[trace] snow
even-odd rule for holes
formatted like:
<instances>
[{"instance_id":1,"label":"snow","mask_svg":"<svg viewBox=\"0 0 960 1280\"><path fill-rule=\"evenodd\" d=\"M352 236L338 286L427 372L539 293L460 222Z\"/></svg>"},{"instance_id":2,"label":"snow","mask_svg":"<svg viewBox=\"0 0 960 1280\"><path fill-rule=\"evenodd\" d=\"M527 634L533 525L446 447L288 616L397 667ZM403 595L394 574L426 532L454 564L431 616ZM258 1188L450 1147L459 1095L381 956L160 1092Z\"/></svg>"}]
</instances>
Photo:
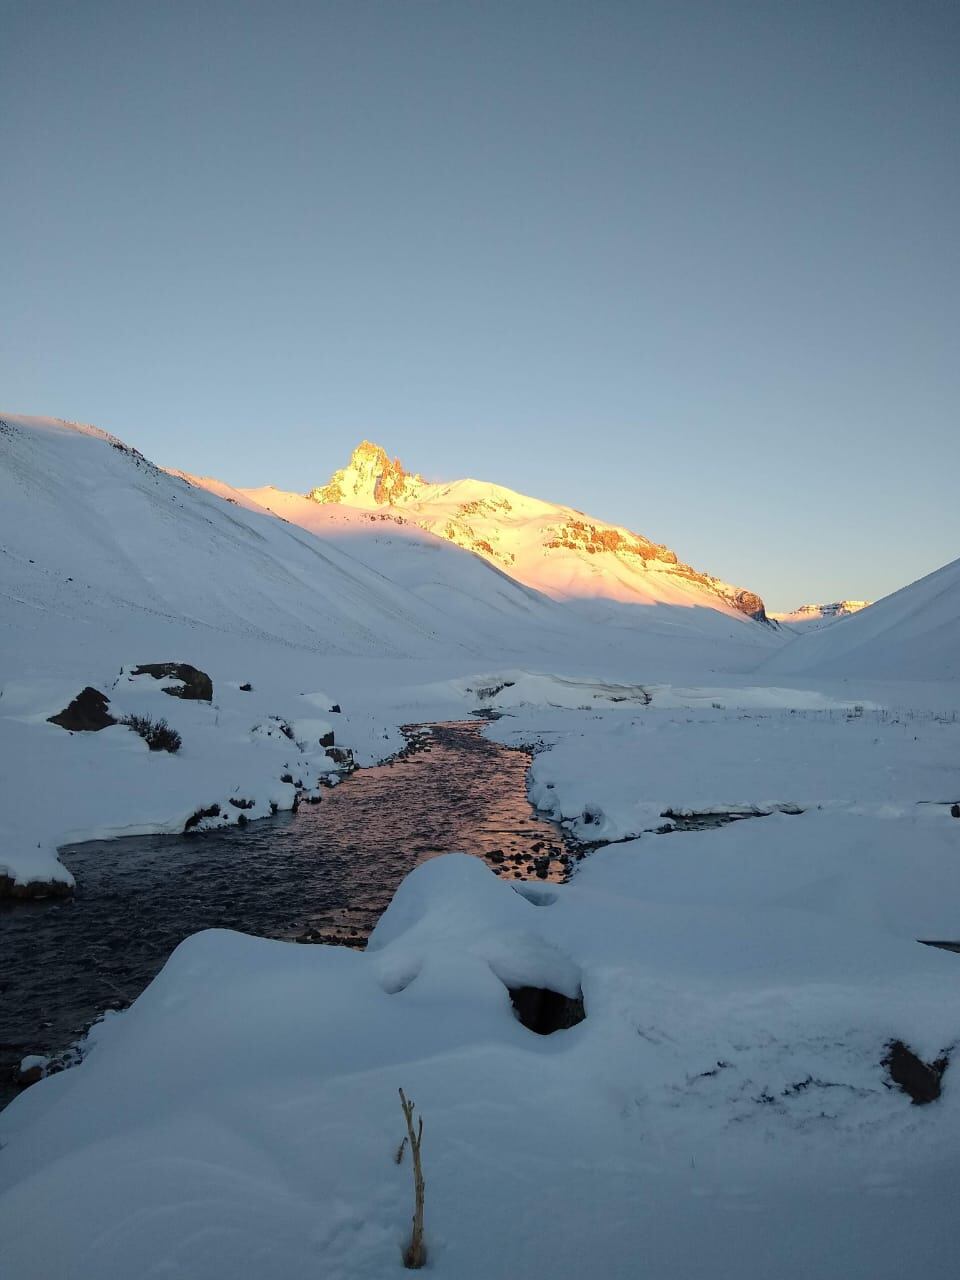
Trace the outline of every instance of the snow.
<instances>
[{"instance_id":1,"label":"snow","mask_svg":"<svg viewBox=\"0 0 960 1280\"><path fill-rule=\"evenodd\" d=\"M598 665L615 672L643 662L656 672L753 665L773 642L765 630L709 609L658 609L658 619L601 629L472 555L405 521L298 500L310 513L309 531L272 514L248 497L215 482L192 483L163 471L106 433L51 420L7 416L0 420L0 592L4 605L0 644L0 755L5 765L5 832L0 848L0 874L20 885L71 881L55 856L59 844L112 835L179 831L191 813L218 804L224 821L239 817L229 798L254 799L249 819L293 804L294 789L279 780L288 772L311 787L329 766L315 741L321 726L301 725L338 701L337 744L352 749L360 764L380 760L401 746L400 723L442 717L461 701L451 689L432 690L438 673L460 676L493 659L505 667L533 660L566 671ZM46 721L88 685L111 697L111 714L162 715L182 735L184 745L176 757L150 752L127 728L72 735ZM167 697L153 679L128 680L133 666L156 661L185 661L210 674L215 690L211 706ZM293 725L304 752L266 730L283 722Z\"/></svg>"},{"instance_id":2,"label":"snow","mask_svg":"<svg viewBox=\"0 0 960 1280\"><path fill-rule=\"evenodd\" d=\"M336 509L427 530L475 553L535 590L580 609L593 619L646 627L664 605L672 614L692 613L678 625L730 635L730 620L747 631L759 629L736 605L737 587L678 562L673 551L625 528L598 520L572 508L544 501L492 483L470 479L435 484L405 472L398 460L391 461L380 447L364 441L354 452L347 466L334 474L328 485L312 490L307 497L267 487L232 492L234 499L256 503L303 527L314 530L326 520L322 512L329 503ZM218 494L228 492L222 481L190 478ZM742 637L744 643L772 643L771 636Z\"/></svg>"},{"instance_id":3,"label":"snow","mask_svg":"<svg viewBox=\"0 0 960 1280\"><path fill-rule=\"evenodd\" d=\"M772 612L767 616L781 624L786 624L792 631L821 628L868 607L871 602L860 600L845 600L830 603L816 604L806 604L789 612Z\"/></svg>"},{"instance_id":4,"label":"snow","mask_svg":"<svg viewBox=\"0 0 960 1280\"><path fill-rule=\"evenodd\" d=\"M952 680L960 679L960 610L957 603L960 592L960 560L954 561L833 626L800 636L768 661L764 670L773 673L803 673L834 678L839 676L877 679Z\"/></svg>"},{"instance_id":5,"label":"snow","mask_svg":"<svg viewBox=\"0 0 960 1280\"><path fill-rule=\"evenodd\" d=\"M528 781L531 798L587 841L619 841L588 855L568 885L510 882L455 851L419 866L401 885L364 951L286 944L213 929L186 939L134 1005L91 1029L81 1065L39 1081L0 1114L0 1274L20 1280L321 1275L336 1280L373 1280L398 1273L413 1202L409 1153L399 1166L401 1086L423 1114L428 1270L460 1280L654 1276L661 1280L897 1280L910 1273L948 1274L956 1252L957 1123L960 1118L960 957L916 940L960 940L960 774L957 563L831 627L791 639L713 607L562 604L392 510L364 510L164 473L106 434L45 419L0 419L0 752L4 822L0 869L21 884L67 879L55 849L79 838L181 829L192 812L217 802L229 821L292 805L297 781L311 788L332 768L320 741L330 732L365 765L398 750L401 724L499 712L486 731L499 741L537 745ZM179 753L153 752L125 725L72 735L47 721L88 684L106 694L113 715L164 716L183 736ZM951 1053L940 1099L921 1108L889 1083L882 1059L895 1038L929 1061ZM542 986L585 1002L584 1022L538 1037L515 1018L508 987ZM187 661L212 676L211 703L171 698L137 663ZM715 830L652 834L666 811L765 813Z\"/></svg>"},{"instance_id":6,"label":"snow","mask_svg":"<svg viewBox=\"0 0 960 1280\"><path fill-rule=\"evenodd\" d=\"M883 1046L900 1035L930 1057L959 1035L957 958L806 908L651 898L642 857L619 850L595 856L549 906L534 906L475 860L454 854L425 863L406 880L365 952L277 943L212 930L185 941L134 1007L96 1027L84 1065L34 1086L0 1116L0 1256L17 1280L175 1274L213 1280L239 1275L381 1277L396 1270L413 1200L409 1165L393 1163L403 1130L397 1091L402 1086L423 1113L427 1243L432 1271L465 1280L522 1275L637 1275L701 1277L896 1277L910 1267L943 1270L955 1244L952 1179L959 1094L949 1087L935 1107L918 1108L883 1083ZM583 986L587 1020L547 1038L528 1032L512 1015L505 980Z\"/></svg>"},{"instance_id":7,"label":"snow","mask_svg":"<svg viewBox=\"0 0 960 1280\"><path fill-rule=\"evenodd\" d=\"M581 840L620 840L663 825L666 810L675 814L773 811L779 808L828 809L860 813L911 814L922 803L943 806L960 798L956 761L960 756L960 716L912 709L872 709L869 702L810 708L806 691L742 689L682 691L648 689L652 702L641 710L626 702L612 708L594 707L589 715L562 709L516 708L489 729L492 737L512 744L540 742L551 747L536 756L529 774L529 794L536 806L564 822Z\"/></svg>"}]
</instances>

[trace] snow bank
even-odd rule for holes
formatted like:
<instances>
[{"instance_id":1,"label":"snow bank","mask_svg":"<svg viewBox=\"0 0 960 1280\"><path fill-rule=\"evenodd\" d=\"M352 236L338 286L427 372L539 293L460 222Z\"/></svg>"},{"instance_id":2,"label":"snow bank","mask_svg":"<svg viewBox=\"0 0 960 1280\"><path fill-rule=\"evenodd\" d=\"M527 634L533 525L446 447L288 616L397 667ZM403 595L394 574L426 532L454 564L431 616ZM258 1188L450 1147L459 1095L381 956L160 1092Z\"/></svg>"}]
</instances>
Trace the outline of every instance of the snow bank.
<instances>
[{"instance_id":1,"label":"snow bank","mask_svg":"<svg viewBox=\"0 0 960 1280\"><path fill-rule=\"evenodd\" d=\"M594 707L590 712L517 707L487 730L495 739L509 743L536 742L551 748L536 755L528 778L531 801L588 841L620 839L662 826L665 814L744 812L824 808L860 812L913 813L919 803L948 803L960 798L955 762L960 756L960 718L912 709L885 710L867 701L841 703L821 694L771 689L651 689L649 706Z\"/></svg>"},{"instance_id":2,"label":"snow bank","mask_svg":"<svg viewBox=\"0 0 960 1280\"><path fill-rule=\"evenodd\" d=\"M409 1166L393 1162L404 1129L396 1090L412 1095L425 1118L426 1224L431 1270L463 1280L523 1275L635 1277L712 1277L894 1279L910 1268L943 1272L954 1246L953 1179L959 1096L948 1073L942 1099L923 1109L886 1085L881 1060L888 1039L901 1035L928 1057L960 1037L960 973L956 959L815 908L742 902L704 904L693 880L666 902L652 896L643 858L621 850L595 855L571 885L554 887L551 905L536 906L473 860L457 855L431 860L406 879L365 952L275 943L212 930L187 940L133 1008L96 1027L84 1065L34 1085L0 1116L0 1259L18 1280L184 1273L197 1280L313 1274L364 1279L397 1273L413 1197ZM513 1016L506 984L516 980L582 987L588 1017L578 1026L541 1038Z\"/></svg>"}]
</instances>

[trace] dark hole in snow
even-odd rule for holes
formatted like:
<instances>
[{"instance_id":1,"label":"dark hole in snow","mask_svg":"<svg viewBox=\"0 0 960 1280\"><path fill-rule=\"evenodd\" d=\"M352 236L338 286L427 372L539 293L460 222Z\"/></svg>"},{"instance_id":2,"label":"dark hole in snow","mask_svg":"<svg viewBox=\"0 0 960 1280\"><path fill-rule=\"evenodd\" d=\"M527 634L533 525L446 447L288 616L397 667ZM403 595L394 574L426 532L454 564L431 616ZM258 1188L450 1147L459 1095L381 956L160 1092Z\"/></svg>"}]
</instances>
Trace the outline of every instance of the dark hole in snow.
<instances>
[{"instance_id":1,"label":"dark hole in snow","mask_svg":"<svg viewBox=\"0 0 960 1280\"><path fill-rule=\"evenodd\" d=\"M953 818L960 818L960 804L955 803L951 805L950 813Z\"/></svg>"},{"instance_id":2,"label":"dark hole in snow","mask_svg":"<svg viewBox=\"0 0 960 1280\"><path fill-rule=\"evenodd\" d=\"M517 988L507 988L518 1020L531 1031L544 1036L574 1026L585 1019L585 1011L582 991L573 998L547 988L525 986Z\"/></svg>"},{"instance_id":3,"label":"dark hole in snow","mask_svg":"<svg viewBox=\"0 0 960 1280\"><path fill-rule=\"evenodd\" d=\"M914 1104L920 1105L935 1101L941 1095L941 1081L950 1061L946 1053L932 1063L926 1063L901 1040L895 1040L888 1044L886 1056L882 1060L882 1065L888 1069L891 1080L910 1096Z\"/></svg>"},{"instance_id":4,"label":"dark hole in snow","mask_svg":"<svg viewBox=\"0 0 960 1280\"><path fill-rule=\"evenodd\" d=\"M556 893L546 890L541 890L532 885L526 884L514 886L515 891L534 906L543 907L552 905L557 899Z\"/></svg>"}]
</instances>

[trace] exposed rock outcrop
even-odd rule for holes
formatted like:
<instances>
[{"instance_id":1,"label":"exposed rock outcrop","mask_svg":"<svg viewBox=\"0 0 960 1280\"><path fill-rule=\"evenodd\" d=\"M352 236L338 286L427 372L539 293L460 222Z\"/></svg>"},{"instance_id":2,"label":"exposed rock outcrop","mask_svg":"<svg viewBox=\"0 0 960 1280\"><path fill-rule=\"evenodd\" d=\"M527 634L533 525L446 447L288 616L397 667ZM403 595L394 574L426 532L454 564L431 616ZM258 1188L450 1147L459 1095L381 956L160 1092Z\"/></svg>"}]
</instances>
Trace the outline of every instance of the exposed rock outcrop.
<instances>
[{"instance_id":1,"label":"exposed rock outcrop","mask_svg":"<svg viewBox=\"0 0 960 1280\"><path fill-rule=\"evenodd\" d=\"M388 506L416 496L425 483L422 476L406 472L399 458L390 459L382 447L365 440L353 452L347 466L335 472L328 484L311 490L307 496L312 500L323 503L343 503L361 506L377 505Z\"/></svg>"},{"instance_id":2,"label":"exposed rock outcrop","mask_svg":"<svg viewBox=\"0 0 960 1280\"><path fill-rule=\"evenodd\" d=\"M47 721L72 732L97 732L118 722L108 711L109 699L101 692L87 685L68 705L65 709L54 716L49 717Z\"/></svg>"},{"instance_id":3,"label":"exposed rock outcrop","mask_svg":"<svg viewBox=\"0 0 960 1280\"><path fill-rule=\"evenodd\" d=\"M887 1069L892 1081L911 1097L914 1104L920 1105L930 1103L940 1097L942 1078L949 1064L949 1057L945 1054L932 1063L926 1063L900 1039L889 1044L887 1053L882 1062Z\"/></svg>"},{"instance_id":4,"label":"exposed rock outcrop","mask_svg":"<svg viewBox=\"0 0 960 1280\"><path fill-rule=\"evenodd\" d=\"M172 679L181 682L181 687L169 687L162 690L167 694L187 700L213 701L213 688L211 679L207 674L188 664L172 662L140 665L131 672L132 676L148 675L156 679Z\"/></svg>"}]
</instances>

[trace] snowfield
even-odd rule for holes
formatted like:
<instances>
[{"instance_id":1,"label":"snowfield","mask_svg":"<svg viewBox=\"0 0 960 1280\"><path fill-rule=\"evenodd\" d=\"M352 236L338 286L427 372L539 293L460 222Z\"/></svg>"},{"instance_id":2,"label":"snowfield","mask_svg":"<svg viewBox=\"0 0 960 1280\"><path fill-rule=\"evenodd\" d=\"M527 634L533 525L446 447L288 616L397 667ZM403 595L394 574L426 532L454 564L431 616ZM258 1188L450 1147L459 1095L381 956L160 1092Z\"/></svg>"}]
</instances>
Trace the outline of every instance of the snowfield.
<instances>
[{"instance_id":1,"label":"snowfield","mask_svg":"<svg viewBox=\"0 0 960 1280\"><path fill-rule=\"evenodd\" d=\"M399 750L402 724L492 714L490 737L537 748L527 779L530 799L584 841L598 844L566 885L508 880L455 850L420 866L403 882L364 951L282 943L214 929L186 939L132 1007L93 1026L81 1065L31 1085L0 1116L0 1275L16 1280L129 1280L133 1277L372 1280L400 1274L414 1195L398 1089L413 1099L424 1120L428 1271L457 1280L606 1277L612 1280L887 1280L952 1273L959 1244L960 956L917 941L960 942L960 702L958 562L831 626L794 636L701 603L557 600L394 512L250 489L165 472L105 433L51 420L0 419L0 883L21 891L69 884L56 848L84 838L179 830L202 809L211 827L292 807L298 794L339 778L329 740L367 766ZM164 718L183 738L179 752L154 751L126 724L72 733L48 721L88 686L105 696L110 715ZM940 1097L918 1106L893 1082L888 1056L898 1040L943 1077ZM541 1036L517 1019L509 992L543 988L576 1022ZM190 663L213 681L210 700L169 696L181 682L134 672L139 664ZM749 814L715 830L682 830L687 814ZM420 478L392 472L373 484L417 482Z\"/></svg>"}]
</instances>

